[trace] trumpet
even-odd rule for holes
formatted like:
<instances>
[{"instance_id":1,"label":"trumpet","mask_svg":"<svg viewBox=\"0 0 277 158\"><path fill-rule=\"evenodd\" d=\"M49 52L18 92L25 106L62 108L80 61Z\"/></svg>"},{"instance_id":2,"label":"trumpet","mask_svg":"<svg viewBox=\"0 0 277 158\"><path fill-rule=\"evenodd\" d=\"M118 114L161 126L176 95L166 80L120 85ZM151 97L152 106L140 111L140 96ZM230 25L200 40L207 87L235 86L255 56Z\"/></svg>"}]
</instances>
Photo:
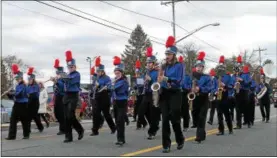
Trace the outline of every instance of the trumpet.
<instances>
[{"instance_id":1,"label":"trumpet","mask_svg":"<svg viewBox=\"0 0 277 158\"><path fill-rule=\"evenodd\" d=\"M1 95L1 98L11 91L13 88L13 86L11 87Z\"/></svg>"}]
</instances>

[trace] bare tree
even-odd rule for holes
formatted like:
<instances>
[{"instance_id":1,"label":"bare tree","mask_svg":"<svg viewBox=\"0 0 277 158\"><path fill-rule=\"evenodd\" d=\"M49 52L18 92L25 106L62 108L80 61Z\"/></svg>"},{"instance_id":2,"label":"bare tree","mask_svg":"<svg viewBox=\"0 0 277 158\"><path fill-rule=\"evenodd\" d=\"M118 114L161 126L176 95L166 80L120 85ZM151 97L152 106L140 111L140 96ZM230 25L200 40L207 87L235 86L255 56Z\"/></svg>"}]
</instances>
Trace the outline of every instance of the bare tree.
<instances>
[{"instance_id":1,"label":"bare tree","mask_svg":"<svg viewBox=\"0 0 277 158\"><path fill-rule=\"evenodd\" d=\"M184 44L181 48L181 50L180 50L185 57L184 63L185 61L186 65L186 72L187 74L191 74L192 73L192 69L195 63L196 63L197 57L197 52L199 51L199 47L194 43L191 42L191 43Z\"/></svg>"}]
</instances>

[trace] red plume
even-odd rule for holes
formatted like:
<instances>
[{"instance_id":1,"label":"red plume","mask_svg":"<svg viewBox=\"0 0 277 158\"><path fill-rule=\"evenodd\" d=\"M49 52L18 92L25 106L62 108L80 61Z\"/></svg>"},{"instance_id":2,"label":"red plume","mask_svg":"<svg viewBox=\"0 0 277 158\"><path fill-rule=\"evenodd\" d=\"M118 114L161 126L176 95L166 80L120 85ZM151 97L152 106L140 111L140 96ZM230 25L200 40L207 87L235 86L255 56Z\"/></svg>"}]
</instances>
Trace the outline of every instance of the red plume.
<instances>
[{"instance_id":1,"label":"red plume","mask_svg":"<svg viewBox=\"0 0 277 158\"><path fill-rule=\"evenodd\" d=\"M137 67L135 68L140 68L141 66L141 64L139 60L137 60L135 66Z\"/></svg>"},{"instance_id":2,"label":"red plume","mask_svg":"<svg viewBox=\"0 0 277 158\"><path fill-rule=\"evenodd\" d=\"M101 65L101 59L99 55L95 60L95 66L97 67Z\"/></svg>"},{"instance_id":3,"label":"red plume","mask_svg":"<svg viewBox=\"0 0 277 158\"><path fill-rule=\"evenodd\" d=\"M249 68L246 64L244 67L243 65L243 73L248 73L249 72Z\"/></svg>"},{"instance_id":4,"label":"red plume","mask_svg":"<svg viewBox=\"0 0 277 158\"><path fill-rule=\"evenodd\" d=\"M192 72L196 72L196 68L194 68L196 67L192 68Z\"/></svg>"},{"instance_id":5,"label":"red plume","mask_svg":"<svg viewBox=\"0 0 277 158\"><path fill-rule=\"evenodd\" d=\"M227 74L228 75L232 74L228 71Z\"/></svg>"},{"instance_id":6,"label":"red plume","mask_svg":"<svg viewBox=\"0 0 277 158\"><path fill-rule=\"evenodd\" d=\"M183 56L179 56L178 61L181 63L185 62L184 61Z\"/></svg>"},{"instance_id":7,"label":"red plume","mask_svg":"<svg viewBox=\"0 0 277 158\"><path fill-rule=\"evenodd\" d=\"M152 54L153 50L152 47L148 47L147 49L146 56L149 57L154 56Z\"/></svg>"},{"instance_id":8,"label":"red plume","mask_svg":"<svg viewBox=\"0 0 277 158\"><path fill-rule=\"evenodd\" d=\"M201 51L202 52L199 52L197 59L198 60L199 60L203 61L205 56L205 52Z\"/></svg>"},{"instance_id":9,"label":"red plume","mask_svg":"<svg viewBox=\"0 0 277 158\"><path fill-rule=\"evenodd\" d=\"M121 59L117 56L115 56L114 59L113 64L115 65L119 65L121 63Z\"/></svg>"},{"instance_id":10,"label":"red plume","mask_svg":"<svg viewBox=\"0 0 277 158\"><path fill-rule=\"evenodd\" d=\"M220 56L219 63L224 63L225 58L223 57L225 56Z\"/></svg>"},{"instance_id":11,"label":"red plume","mask_svg":"<svg viewBox=\"0 0 277 158\"><path fill-rule=\"evenodd\" d=\"M215 70L213 69L211 69L210 72L210 76L215 76L216 74Z\"/></svg>"},{"instance_id":12,"label":"red plume","mask_svg":"<svg viewBox=\"0 0 277 158\"><path fill-rule=\"evenodd\" d=\"M260 70L260 74L264 74L264 71L262 67Z\"/></svg>"},{"instance_id":13,"label":"red plume","mask_svg":"<svg viewBox=\"0 0 277 158\"><path fill-rule=\"evenodd\" d=\"M94 65L91 69L90 74L93 75L95 74L95 69Z\"/></svg>"},{"instance_id":14,"label":"red plume","mask_svg":"<svg viewBox=\"0 0 277 158\"><path fill-rule=\"evenodd\" d=\"M173 36L169 36L166 42L166 48L173 46L175 43L175 38Z\"/></svg>"},{"instance_id":15,"label":"red plume","mask_svg":"<svg viewBox=\"0 0 277 158\"><path fill-rule=\"evenodd\" d=\"M12 70L13 74L17 74L19 72L19 68L17 64L13 64L12 66Z\"/></svg>"},{"instance_id":16,"label":"red plume","mask_svg":"<svg viewBox=\"0 0 277 158\"><path fill-rule=\"evenodd\" d=\"M242 63L242 56L240 54L237 58L237 63Z\"/></svg>"},{"instance_id":17,"label":"red plume","mask_svg":"<svg viewBox=\"0 0 277 158\"><path fill-rule=\"evenodd\" d=\"M67 62L72 60L73 58L72 57L72 53L69 49L69 51L66 51L66 60Z\"/></svg>"},{"instance_id":18,"label":"red plume","mask_svg":"<svg viewBox=\"0 0 277 158\"><path fill-rule=\"evenodd\" d=\"M30 75L32 75L34 70L34 67L29 67L28 72L27 74Z\"/></svg>"},{"instance_id":19,"label":"red plume","mask_svg":"<svg viewBox=\"0 0 277 158\"><path fill-rule=\"evenodd\" d=\"M56 59L54 64L54 68L58 68L59 66L59 59Z\"/></svg>"}]
</instances>

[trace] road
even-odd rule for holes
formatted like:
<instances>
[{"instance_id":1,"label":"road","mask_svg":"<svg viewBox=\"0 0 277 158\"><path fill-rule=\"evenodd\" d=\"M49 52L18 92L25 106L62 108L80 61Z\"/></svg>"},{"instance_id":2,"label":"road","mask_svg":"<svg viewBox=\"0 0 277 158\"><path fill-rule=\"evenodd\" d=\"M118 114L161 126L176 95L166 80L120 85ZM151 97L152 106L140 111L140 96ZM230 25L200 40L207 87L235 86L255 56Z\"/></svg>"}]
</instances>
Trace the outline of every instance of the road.
<instances>
[{"instance_id":1,"label":"road","mask_svg":"<svg viewBox=\"0 0 277 158\"><path fill-rule=\"evenodd\" d=\"M265 123L261 121L260 109L256 108L256 118L255 125L250 129L245 126L240 130L234 131L234 135L229 135L227 131L225 136L216 136L217 130L217 125L206 125L207 135L206 141L205 141L200 144L194 143L195 129L191 129L185 133L186 137L186 141L183 150L176 150L176 145L173 131L172 134L172 145L170 153L162 153L161 140L161 129L159 132L155 140L147 140L147 130L135 130L135 122L126 127L126 144L122 147L118 147L113 144L116 140L116 135L112 135L106 124L102 129L99 136L95 137L88 136L90 133L91 123L83 123L83 127L86 129L84 138L78 142L77 138L77 134L74 132L74 143L63 144L64 136L57 136L57 127L50 127L41 133L37 132L33 128L33 132L29 140L22 140L22 130L18 130L17 140L11 141L3 140L7 135L7 131L2 131L2 150L1 152L2 156L276 156L277 141L276 120L276 108L271 107L271 119L269 123Z\"/></svg>"}]
</instances>

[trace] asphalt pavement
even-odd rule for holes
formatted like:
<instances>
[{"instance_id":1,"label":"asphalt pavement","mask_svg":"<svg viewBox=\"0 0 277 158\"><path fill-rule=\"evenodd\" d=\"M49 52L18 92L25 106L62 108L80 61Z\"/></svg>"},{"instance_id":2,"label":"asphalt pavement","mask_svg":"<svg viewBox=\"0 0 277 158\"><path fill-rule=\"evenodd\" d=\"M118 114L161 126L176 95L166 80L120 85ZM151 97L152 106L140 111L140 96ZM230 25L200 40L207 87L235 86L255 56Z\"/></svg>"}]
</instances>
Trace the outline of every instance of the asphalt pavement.
<instances>
[{"instance_id":1,"label":"asphalt pavement","mask_svg":"<svg viewBox=\"0 0 277 158\"><path fill-rule=\"evenodd\" d=\"M74 131L74 142L67 144L63 143L64 136L57 136L58 127L54 126L47 128L41 133L34 129L29 140L22 140L22 131L20 128L17 133L17 139L12 141L8 141L4 139L7 135L8 131L2 130L1 152L2 156L276 156L277 141L276 120L276 109L271 105L271 118L269 123L262 122L259 107L256 108L256 117L255 124L252 128L248 128L245 126L239 130L235 130L233 135L229 135L227 131L224 136L216 136L217 130L217 119L215 113L214 125L206 125L207 135L206 141L199 144L194 141L196 129L189 129L189 131L184 133L186 137L185 147L181 150L177 150L173 130L171 136L172 142L171 153L162 153L161 138L161 130L159 130L155 140L146 140L148 127L143 130L136 130L135 123L131 122L129 126L126 126L126 144L120 148L113 144L116 142L116 134L112 135L110 130L106 124L104 126L101 130L99 136L89 137L91 127L92 125L90 121L84 121L82 124L85 129L85 137L81 140L77 140L77 133Z\"/></svg>"}]
</instances>

